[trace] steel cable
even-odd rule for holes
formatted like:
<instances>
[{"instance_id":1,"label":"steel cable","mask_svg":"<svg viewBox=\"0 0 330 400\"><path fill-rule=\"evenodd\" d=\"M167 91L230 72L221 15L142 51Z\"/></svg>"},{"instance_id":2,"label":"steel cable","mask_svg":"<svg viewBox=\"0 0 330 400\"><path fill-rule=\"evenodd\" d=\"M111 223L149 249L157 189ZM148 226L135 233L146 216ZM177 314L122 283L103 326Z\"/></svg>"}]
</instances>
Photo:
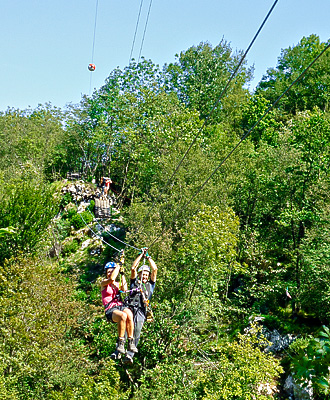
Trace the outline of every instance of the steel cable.
<instances>
[{"instance_id":1,"label":"steel cable","mask_svg":"<svg viewBox=\"0 0 330 400\"><path fill-rule=\"evenodd\" d=\"M212 173L208 177L198 189L196 193L181 207L175 216L172 221L176 219L181 215L183 210L196 198L210 180L226 161L240 145L250 134L255 128L262 120L275 106L286 93L295 85L315 62L328 50L330 46L330 41L328 44L313 60L288 87L275 101L265 112L251 128L245 133L237 144L233 148L224 158ZM149 248L159 239L168 228L165 227L162 232L148 247Z\"/></svg>"}]
</instances>

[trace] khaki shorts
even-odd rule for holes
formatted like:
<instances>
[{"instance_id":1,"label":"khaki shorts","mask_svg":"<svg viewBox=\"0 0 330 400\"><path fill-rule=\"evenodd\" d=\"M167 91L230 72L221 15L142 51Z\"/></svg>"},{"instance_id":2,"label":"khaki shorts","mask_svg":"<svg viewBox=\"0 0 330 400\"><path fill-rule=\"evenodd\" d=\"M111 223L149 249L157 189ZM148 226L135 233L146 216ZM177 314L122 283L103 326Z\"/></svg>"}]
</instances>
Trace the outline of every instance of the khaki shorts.
<instances>
[{"instance_id":1,"label":"khaki shorts","mask_svg":"<svg viewBox=\"0 0 330 400\"><path fill-rule=\"evenodd\" d=\"M124 305L118 305L120 306L115 306L110 308L105 311L105 313L107 320L111 322L115 323L117 323L113 321L112 316L113 312L117 310L122 311L128 307Z\"/></svg>"}]
</instances>

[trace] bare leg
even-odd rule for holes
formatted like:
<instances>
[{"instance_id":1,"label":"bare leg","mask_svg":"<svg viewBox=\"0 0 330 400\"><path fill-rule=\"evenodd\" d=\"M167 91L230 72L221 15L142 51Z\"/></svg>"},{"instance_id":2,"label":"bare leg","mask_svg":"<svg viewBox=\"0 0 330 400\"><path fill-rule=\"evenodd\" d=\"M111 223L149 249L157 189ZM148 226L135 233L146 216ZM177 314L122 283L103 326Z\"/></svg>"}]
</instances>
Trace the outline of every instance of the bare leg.
<instances>
[{"instance_id":1,"label":"bare leg","mask_svg":"<svg viewBox=\"0 0 330 400\"><path fill-rule=\"evenodd\" d=\"M127 336L131 338L132 336L133 338L134 326L133 315L131 310L127 308L125 308L123 312L127 315L126 324L126 326Z\"/></svg>"},{"instance_id":2,"label":"bare leg","mask_svg":"<svg viewBox=\"0 0 330 400\"><path fill-rule=\"evenodd\" d=\"M117 310L115 310L112 314L112 320L117 323L118 331L118 336L122 338L124 337L127 323L127 319L128 315L124 312Z\"/></svg>"}]
</instances>

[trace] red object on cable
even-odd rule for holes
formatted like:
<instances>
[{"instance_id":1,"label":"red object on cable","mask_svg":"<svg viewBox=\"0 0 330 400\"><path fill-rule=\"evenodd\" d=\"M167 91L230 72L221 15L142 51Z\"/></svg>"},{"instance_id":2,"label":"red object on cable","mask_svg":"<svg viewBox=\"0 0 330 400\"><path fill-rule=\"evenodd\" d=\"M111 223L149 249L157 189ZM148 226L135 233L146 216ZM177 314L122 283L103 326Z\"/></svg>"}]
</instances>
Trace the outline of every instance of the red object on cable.
<instances>
[{"instance_id":1,"label":"red object on cable","mask_svg":"<svg viewBox=\"0 0 330 400\"><path fill-rule=\"evenodd\" d=\"M88 66L89 71L95 71L96 67L95 64L90 63Z\"/></svg>"}]
</instances>

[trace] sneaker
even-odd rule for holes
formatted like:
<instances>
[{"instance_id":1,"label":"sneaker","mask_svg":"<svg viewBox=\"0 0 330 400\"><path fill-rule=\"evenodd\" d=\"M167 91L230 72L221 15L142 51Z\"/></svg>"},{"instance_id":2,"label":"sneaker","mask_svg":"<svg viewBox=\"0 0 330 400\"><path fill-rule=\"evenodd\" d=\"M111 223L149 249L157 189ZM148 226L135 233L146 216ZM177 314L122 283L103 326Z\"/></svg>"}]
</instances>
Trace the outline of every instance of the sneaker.
<instances>
[{"instance_id":1,"label":"sneaker","mask_svg":"<svg viewBox=\"0 0 330 400\"><path fill-rule=\"evenodd\" d=\"M128 338L128 351L130 351L136 353L138 352L138 350L135 345L134 342L134 338Z\"/></svg>"},{"instance_id":2,"label":"sneaker","mask_svg":"<svg viewBox=\"0 0 330 400\"><path fill-rule=\"evenodd\" d=\"M121 359L121 355L123 354L119 353L117 350L111 354L110 357L112 360L117 360Z\"/></svg>"},{"instance_id":3,"label":"sneaker","mask_svg":"<svg viewBox=\"0 0 330 400\"><path fill-rule=\"evenodd\" d=\"M130 355L126 353L126 355L123 361L124 364L128 365L132 365L133 363L133 359Z\"/></svg>"},{"instance_id":4,"label":"sneaker","mask_svg":"<svg viewBox=\"0 0 330 400\"><path fill-rule=\"evenodd\" d=\"M125 338L118 338L117 346L116 351L117 349L117 352L124 354L125 352Z\"/></svg>"}]
</instances>

